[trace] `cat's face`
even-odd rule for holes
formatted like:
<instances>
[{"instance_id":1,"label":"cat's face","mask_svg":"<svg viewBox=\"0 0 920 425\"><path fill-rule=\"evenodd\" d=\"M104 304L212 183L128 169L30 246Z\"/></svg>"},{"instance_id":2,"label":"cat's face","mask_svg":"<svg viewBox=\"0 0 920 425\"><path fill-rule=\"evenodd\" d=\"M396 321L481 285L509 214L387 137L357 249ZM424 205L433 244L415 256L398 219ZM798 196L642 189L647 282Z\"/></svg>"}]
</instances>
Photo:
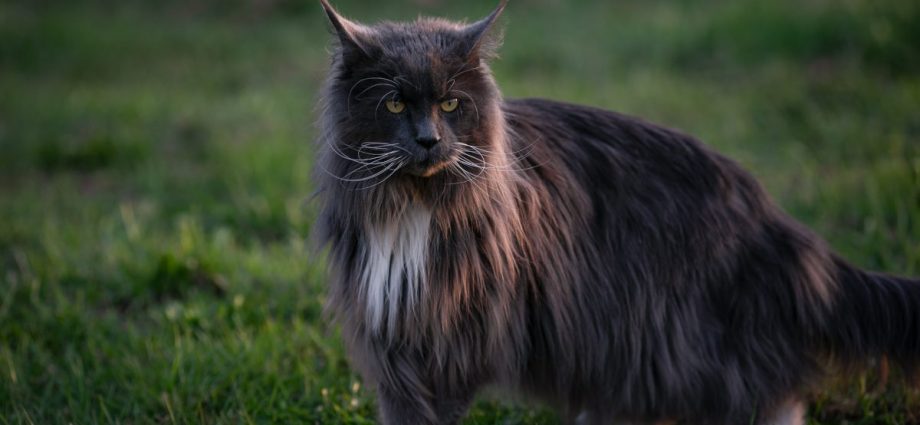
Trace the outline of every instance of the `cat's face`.
<instances>
[{"instance_id":1,"label":"cat's face","mask_svg":"<svg viewBox=\"0 0 920 425\"><path fill-rule=\"evenodd\" d=\"M480 163L483 155L490 151L489 127L494 123L490 116L498 110L500 95L484 62L486 33L500 10L484 20L470 25L462 25L440 20L423 20L404 24L388 23L366 27L345 20L327 6L327 11L341 41L335 54L327 99L327 114L331 114L336 136L331 142L338 161L343 162L336 175L341 179L364 181L373 184L393 175L408 175L425 178L454 170L459 176L476 170L463 169L463 164Z\"/></svg>"}]
</instances>

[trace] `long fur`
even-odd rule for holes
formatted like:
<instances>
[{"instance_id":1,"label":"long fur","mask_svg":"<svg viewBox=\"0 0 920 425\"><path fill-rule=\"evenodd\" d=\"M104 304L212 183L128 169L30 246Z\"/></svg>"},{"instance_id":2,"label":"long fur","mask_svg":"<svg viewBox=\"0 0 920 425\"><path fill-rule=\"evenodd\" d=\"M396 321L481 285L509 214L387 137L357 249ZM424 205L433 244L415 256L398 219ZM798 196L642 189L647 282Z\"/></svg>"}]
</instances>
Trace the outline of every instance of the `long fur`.
<instances>
[{"instance_id":1,"label":"long fur","mask_svg":"<svg viewBox=\"0 0 920 425\"><path fill-rule=\"evenodd\" d=\"M481 35L487 29L436 20L365 27L344 20L326 5L341 40L323 94L318 175L322 208L315 231L330 253L330 310L341 325L355 366L377 387L382 419L387 424L456 423L478 390L491 384L521 392L554 406L567 421L651 423L674 420L698 424L796 423L802 416L800 398L820 372L819 361L829 355L854 360L887 353L909 364L920 352L920 281L864 273L832 254L823 241L778 209L748 172L689 136L613 112L544 100L503 100L488 68L486 50L495 39ZM474 145L457 167L424 178L413 175L384 155L377 161L359 162L368 140L401 141L397 127L381 122L380 103L392 96L389 84L400 91L453 90L465 93L465 117L445 129L448 146ZM354 94L381 80L383 85L372 99L363 101Z\"/></svg>"}]
</instances>

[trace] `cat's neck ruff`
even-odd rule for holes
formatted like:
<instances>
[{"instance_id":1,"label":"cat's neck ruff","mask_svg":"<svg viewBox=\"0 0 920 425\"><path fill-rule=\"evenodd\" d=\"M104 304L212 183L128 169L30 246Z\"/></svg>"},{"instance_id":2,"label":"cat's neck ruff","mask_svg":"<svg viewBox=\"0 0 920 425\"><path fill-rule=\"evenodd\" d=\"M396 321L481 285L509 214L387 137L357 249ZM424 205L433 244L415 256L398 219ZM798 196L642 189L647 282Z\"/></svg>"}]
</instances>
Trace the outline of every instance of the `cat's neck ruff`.
<instances>
[{"instance_id":1,"label":"cat's neck ruff","mask_svg":"<svg viewBox=\"0 0 920 425\"><path fill-rule=\"evenodd\" d=\"M390 334L397 328L400 319L416 311L427 277L427 263L429 247L432 212L430 208L420 203L412 202L398 213L380 222L366 223L364 227L363 266L360 276L367 326L374 333L379 333L385 325Z\"/></svg>"}]
</instances>

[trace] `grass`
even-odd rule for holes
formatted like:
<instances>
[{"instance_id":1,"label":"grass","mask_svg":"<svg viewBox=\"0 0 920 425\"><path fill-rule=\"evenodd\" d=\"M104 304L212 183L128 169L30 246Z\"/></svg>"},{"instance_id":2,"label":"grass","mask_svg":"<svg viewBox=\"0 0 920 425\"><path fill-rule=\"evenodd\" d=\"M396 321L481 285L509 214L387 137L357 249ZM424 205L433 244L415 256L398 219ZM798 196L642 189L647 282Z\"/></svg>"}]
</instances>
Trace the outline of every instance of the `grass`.
<instances>
[{"instance_id":1,"label":"grass","mask_svg":"<svg viewBox=\"0 0 920 425\"><path fill-rule=\"evenodd\" d=\"M373 423L374 399L348 367L336 329L322 320L325 272L322 261L304 245L316 207L310 203L314 100L326 67L328 35L318 4L310 0L118 2L83 0L76 2L3 2L0 6L0 423ZM844 256L867 268L920 275L920 4L909 1L831 0L615 2L568 2L516 0L507 9L506 42L494 71L506 95L548 97L614 109L685 130L736 159L753 171L785 209L819 232ZM920 421L920 394L896 377L881 386L873 367L866 373L831 376L810 408L811 424L902 424ZM366 20L412 18L419 13L471 19L490 11L490 2L405 1L365 2L341 0L337 4L347 15ZM556 422L553 414L500 396L478 402L466 423L540 424Z\"/></svg>"}]
</instances>

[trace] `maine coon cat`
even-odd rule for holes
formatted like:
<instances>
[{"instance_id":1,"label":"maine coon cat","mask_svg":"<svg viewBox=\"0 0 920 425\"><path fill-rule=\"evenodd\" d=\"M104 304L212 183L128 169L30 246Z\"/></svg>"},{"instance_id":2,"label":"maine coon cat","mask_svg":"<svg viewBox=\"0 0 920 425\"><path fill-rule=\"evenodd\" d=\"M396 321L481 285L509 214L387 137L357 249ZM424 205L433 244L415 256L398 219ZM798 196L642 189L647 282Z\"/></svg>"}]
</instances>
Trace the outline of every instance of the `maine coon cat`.
<instances>
[{"instance_id":1,"label":"maine coon cat","mask_svg":"<svg viewBox=\"0 0 920 425\"><path fill-rule=\"evenodd\" d=\"M322 205L316 233L328 248L332 277L329 306L341 326L354 366L376 387L381 419L385 424L447 424L459 422L478 390L497 385L545 402L570 423L800 424L804 413L802 398L829 356L849 362L884 354L907 365L920 354L920 282L859 270L831 252L822 240L778 209L748 173L690 136L612 112L550 100L504 100L488 68L498 43L493 27L505 4L480 21L468 25L435 19L367 26L348 21L322 0L338 39L322 97L317 175Z\"/></svg>"}]
</instances>

